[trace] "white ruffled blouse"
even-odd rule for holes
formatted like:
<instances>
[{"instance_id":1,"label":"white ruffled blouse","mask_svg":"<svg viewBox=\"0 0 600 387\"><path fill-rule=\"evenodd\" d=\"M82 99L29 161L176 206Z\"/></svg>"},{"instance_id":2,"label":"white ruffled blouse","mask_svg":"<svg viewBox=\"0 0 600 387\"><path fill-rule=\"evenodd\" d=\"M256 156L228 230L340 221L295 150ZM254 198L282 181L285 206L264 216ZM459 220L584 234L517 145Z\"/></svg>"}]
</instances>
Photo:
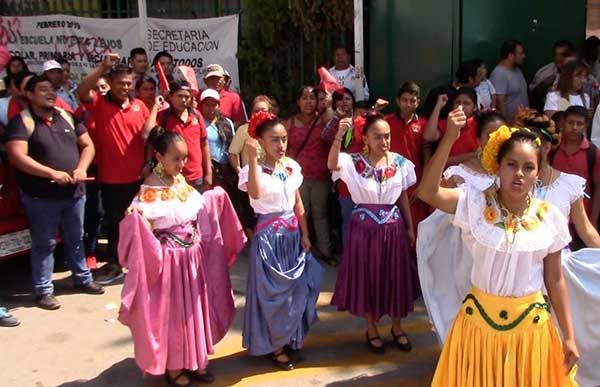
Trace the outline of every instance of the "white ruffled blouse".
<instances>
[{"instance_id":1,"label":"white ruffled blouse","mask_svg":"<svg viewBox=\"0 0 600 387\"><path fill-rule=\"evenodd\" d=\"M481 191L483 191L490 187L494 183L495 177L485 173L478 172L474 170L463 164L458 165L453 165L449 167L444 171L443 176L444 178L448 179L453 176L459 176L464 180L464 184L468 184L476 188Z\"/></svg>"},{"instance_id":2,"label":"white ruffled blouse","mask_svg":"<svg viewBox=\"0 0 600 387\"><path fill-rule=\"evenodd\" d=\"M340 153L338 162L339 174L340 178L346 183L354 203L361 204L380 204L391 205L396 203L403 192L416 183L416 177L414 164L406 158L396 153L391 153L390 161L388 166L375 168L371 164L361 153L351 153L353 154Z\"/></svg>"},{"instance_id":3,"label":"white ruffled blouse","mask_svg":"<svg viewBox=\"0 0 600 387\"><path fill-rule=\"evenodd\" d=\"M547 201L553 204L562 212L565 217L569 217L572 204L579 199L583 197L586 183L585 179L577 175L561 172L557 179L548 186L536 188L536 195L539 199Z\"/></svg>"},{"instance_id":4,"label":"white ruffled blouse","mask_svg":"<svg viewBox=\"0 0 600 387\"><path fill-rule=\"evenodd\" d=\"M548 254L559 251L571 241L566 218L555 206L544 201L533 199L526 217L531 220L528 230L522 229L513 234L505 232L502 221L499 217L499 211L493 211L494 207L487 207L485 193L467 184L459 190L459 198L453 223L463 230L462 237L473 258L471 277L472 284L478 288L493 295L519 297L541 290L543 286L543 260Z\"/></svg>"},{"instance_id":5,"label":"white ruffled blouse","mask_svg":"<svg viewBox=\"0 0 600 387\"><path fill-rule=\"evenodd\" d=\"M151 222L153 229L166 229L192 221L196 220L198 214L203 205L204 201L202 195L189 185L186 182L182 175L178 176L177 184L171 187L159 186L154 186L142 184L139 192L133 200L131 206L141 212L143 216Z\"/></svg>"},{"instance_id":6,"label":"white ruffled blouse","mask_svg":"<svg viewBox=\"0 0 600 387\"><path fill-rule=\"evenodd\" d=\"M295 161L288 157L286 157L279 162L276 170L271 170L267 167L259 164L260 192L260 199L255 199L249 197L250 203L255 212L259 214L267 214L284 211L293 211L296 199L296 193L303 181L303 176L301 172L301 166ZM239 173L239 179L238 186L240 190L247 192L249 167L247 164Z\"/></svg>"}]
</instances>

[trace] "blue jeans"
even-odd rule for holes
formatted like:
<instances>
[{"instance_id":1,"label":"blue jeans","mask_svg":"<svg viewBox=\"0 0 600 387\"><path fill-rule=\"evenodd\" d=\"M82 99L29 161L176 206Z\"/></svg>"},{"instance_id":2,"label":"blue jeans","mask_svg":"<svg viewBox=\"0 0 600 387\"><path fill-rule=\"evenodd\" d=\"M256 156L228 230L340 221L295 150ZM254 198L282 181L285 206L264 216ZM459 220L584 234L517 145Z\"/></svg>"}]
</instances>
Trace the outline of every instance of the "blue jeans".
<instances>
[{"instance_id":1,"label":"blue jeans","mask_svg":"<svg viewBox=\"0 0 600 387\"><path fill-rule=\"evenodd\" d=\"M22 201L25 208L30 226L30 233L32 241L31 258L32 275L34 291L36 296L49 295L53 293L52 275L54 267L54 253L56 245L56 237L60 227L66 262L72 273L75 285L84 285L92 281L92 276L86 265L83 244L83 221L85 202L85 196L71 199L47 199L31 197L22 191Z\"/></svg>"},{"instance_id":2,"label":"blue jeans","mask_svg":"<svg viewBox=\"0 0 600 387\"><path fill-rule=\"evenodd\" d=\"M347 234L350 221L355 204L350 197L339 197L338 195L338 200L341 208L342 220L342 240L344 244L346 243L348 236Z\"/></svg>"}]
</instances>

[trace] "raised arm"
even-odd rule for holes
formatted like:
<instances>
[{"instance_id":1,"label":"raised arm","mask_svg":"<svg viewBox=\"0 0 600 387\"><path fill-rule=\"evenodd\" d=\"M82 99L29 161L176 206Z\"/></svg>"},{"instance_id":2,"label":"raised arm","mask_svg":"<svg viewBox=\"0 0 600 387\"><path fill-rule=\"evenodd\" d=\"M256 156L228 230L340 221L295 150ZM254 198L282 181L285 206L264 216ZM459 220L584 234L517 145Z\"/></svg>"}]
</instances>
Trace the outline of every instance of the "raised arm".
<instances>
[{"instance_id":1,"label":"raised arm","mask_svg":"<svg viewBox=\"0 0 600 387\"><path fill-rule=\"evenodd\" d=\"M103 61L99 66L94 69L83 79L78 87L78 91L79 97L82 102L90 102L92 98L91 93L95 86L99 78L114 65L118 63L120 58L119 54L115 53L110 53L105 56Z\"/></svg>"},{"instance_id":2,"label":"raised arm","mask_svg":"<svg viewBox=\"0 0 600 387\"><path fill-rule=\"evenodd\" d=\"M144 124L143 129L141 135L144 141L147 140L152 130L157 124L157 118L160 107L164 101L164 97L160 95L155 97L155 101L148 117Z\"/></svg>"},{"instance_id":3,"label":"raised arm","mask_svg":"<svg viewBox=\"0 0 600 387\"><path fill-rule=\"evenodd\" d=\"M338 170L339 152L340 154L341 145L343 141L343 137L347 130L351 130L352 124L352 118L348 117L342 119L339 123L337 132L334 137L332 145L329 152L327 164L328 168L333 171Z\"/></svg>"},{"instance_id":4,"label":"raised arm","mask_svg":"<svg viewBox=\"0 0 600 387\"><path fill-rule=\"evenodd\" d=\"M259 170L257 156L258 141L251 137L247 139L246 145L248 152L248 158L249 156L248 165L249 169L248 176L247 190L248 194L251 198L256 200L260 198L261 195Z\"/></svg>"},{"instance_id":5,"label":"raised arm","mask_svg":"<svg viewBox=\"0 0 600 387\"><path fill-rule=\"evenodd\" d=\"M430 205L448 213L455 213L458 200L458 191L455 189L441 187L440 183L443 171L447 163L449 154L453 144L459 136L460 130L466 123L467 118L462 109L462 105L448 114L448 120L447 129L439 144L435 153L427 165L424 171L421 182L417 190L419 198Z\"/></svg>"},{"instance_id":6,"label":"raised arm","mask_svg":"<svg viewBox=\"0 0 600 387\"><path fill-rule=\"evenodd\" d=\"M565 371L568 373L579 358L579 354L577 349L568 298L568 293L562 270L561 259L561 252L559 251L547 256L544 260L544 280L550 301L562 333Z\"/></svg>"},{"instance_id":7,"label":"raised arm","mask_svg":"<svg viewBox=\"0 0 600 387\"><path fill-rule=\"evenodd\" d=\"M440 132L438 126L439 120L439 116L442 109L446 104L448 100L447 94L440 94L437 99L436 104L427 122L423 133L423 137L426 142L433 142L437 141L440 137Z\"/></svg>"}]
</instances>

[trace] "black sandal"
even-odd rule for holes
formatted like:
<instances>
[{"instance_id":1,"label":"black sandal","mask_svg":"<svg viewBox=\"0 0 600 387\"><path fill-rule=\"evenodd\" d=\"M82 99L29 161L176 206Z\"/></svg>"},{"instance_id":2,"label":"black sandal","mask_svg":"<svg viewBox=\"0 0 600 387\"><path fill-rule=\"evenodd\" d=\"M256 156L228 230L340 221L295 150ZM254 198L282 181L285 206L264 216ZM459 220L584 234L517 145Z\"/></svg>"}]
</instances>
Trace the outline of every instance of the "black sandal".
<instances>
[{"instance_id":1,"label":"black sandal","mask_svg":"<svg viewBox=\"0 0 600 387\"><path fill-rule=\"evenodd\" d=\"M200 382L200 383L211 384L215 381L215 377L210 371L206 369L204 373L200 374L196 371L187 371L187 376L191 379Z\"/></svg>"},{"instance_id":2,"label":"black sandal","mask_svg":"<svg viewBox=\"0 0 600 387\"><path fill-rule=\"evenodd\" d=\"M283 370L289 371L294 369L294 366L289 355L286 354L285 350L281 350L279 353L273 352L271 356L271 360L274 365L279 368ZM282 361L277 358L282 355L286 355L289 359L286 361Z\"/></svg>"},{"instance_id":3,"label":"black sandal","mask_svg":"<svg viewBox=\"0 0 600 387\"><path fill-rule=\"evenodd\" d=\"M390 332L393 338L395 344L398 349L404 352L409 352L412 350L412 346L410 341L408 337L404 332L398 335L395 335L394 332L393 327ZM403 337L407 339L407 343L401 343L400 344L399 339Z\"/></svg>"},{"instance_id":4,"label":"black sandal","mask_svg":"<svg viewBox=\"0 0 600 387\"><path fill-rule=\"evenodd\" d=\"M377 336L370 338L368 334L368 331L366 331L365 334L368 347L369 351L376 354L381 355L385 353L385 347L383 343L383 342L379 336ZM377 346L373 345L373 341L378 339L382 341L382 346Z\"/></svg>"},{"instance_id":5,"label":"black sandal","mask_svg":"<svg viewBox=\"0 0 600 387\"><path fill-rule=\"evenodd\" d=\"M168 372L165 374L167 382L169 386L176 387L190 387L194 385L194 380L188 376L186 372L182 371L180 374L173 378L170 376ZM180 384L176 382L183 376L189 377L188 378L188 383L184 384Z\"/></svg>"}]
</instances>

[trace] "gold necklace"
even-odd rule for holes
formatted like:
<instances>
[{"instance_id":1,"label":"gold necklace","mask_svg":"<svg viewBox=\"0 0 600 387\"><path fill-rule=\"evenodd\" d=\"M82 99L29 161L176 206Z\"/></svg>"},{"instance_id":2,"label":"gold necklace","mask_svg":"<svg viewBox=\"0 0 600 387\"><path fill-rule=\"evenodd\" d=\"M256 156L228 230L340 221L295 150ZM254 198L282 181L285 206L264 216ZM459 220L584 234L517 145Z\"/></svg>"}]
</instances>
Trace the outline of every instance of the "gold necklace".
<instances>
[{"instance_id":1,"label":"gold necklace","mask_svg":"<svg viewBox=\"0 0 600 387\"><path fill-rule=\"evenodd\" d=\"M153 172L160 182L165 186L164 190L171 192L182 202L186 202L190 193L194 188L187 184L181 175L176 176L172 176L174 182L171 186L166 181L168 178L161 163L158 163L153 170ZM180 183L183 182L183 184Z\"/></svg>"},{"instance_id":2,"label":"gold necklace","mask_svg":"<svg viewBox=\"0 0 600 387\"><path fill-rule=\"evenodd\" d=\"M517 232L524 228L523 225L523 219L530 211L531 204L532 202L531 197L528 193L526 207L521 215L517 215L512 212L506 208L499 198L498 191L496 191L494 195L495 200L500 210L500 214L504 227L505 236L507 244L513 244L515 240ZM513 240L509 241L509 234L512 233L512 239Z\"/></svg>"}]
</instances>

